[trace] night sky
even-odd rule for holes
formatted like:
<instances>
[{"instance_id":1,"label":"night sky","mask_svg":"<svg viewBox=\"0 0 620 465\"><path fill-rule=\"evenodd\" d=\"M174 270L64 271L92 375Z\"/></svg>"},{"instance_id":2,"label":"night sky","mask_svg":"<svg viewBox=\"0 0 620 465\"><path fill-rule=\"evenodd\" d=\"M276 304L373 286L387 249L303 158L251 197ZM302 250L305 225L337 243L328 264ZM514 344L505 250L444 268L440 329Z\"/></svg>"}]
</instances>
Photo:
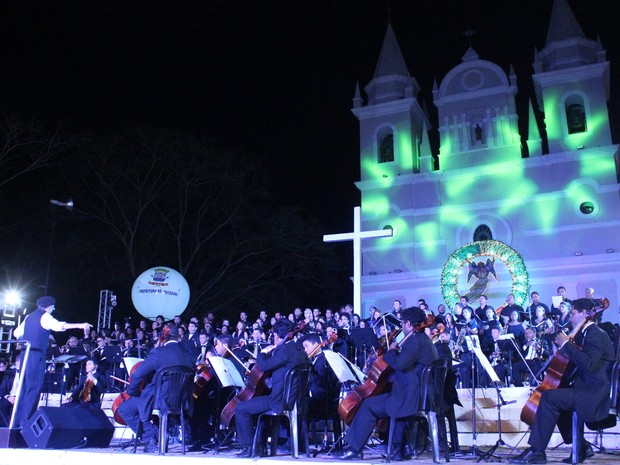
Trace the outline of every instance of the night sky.
<instances>
[{"instance_id":1,"label":"night sky","mask_svg":"<svg viewBox=\"0 0 620 465\"><path fill-rule=\"evenodd\" d=\"M436 115L431 96L433 80L440 81L450 69L459 64L469 42L463 33L469 27L476 32L471 42L480 57L497 63L507 72L512 63L518 78L520 106L527 103L534 49L544 46L552 0L452 1L432 0L356 1L154 1L134 2L46 1L18 1L0 5L0 102L5 113L65 120L78 131L108 131L138 122L150 126L178 129L209 135L230 148L239 147L264 159L275 180L274 189L284 203L302 208L309 216L318 218L328 234L348 231L352 226L352 208L359 204L359 194L353 183L359 179L359 135L357 121L350 111L357 80L363 88L372 77L389 17L410 71L422 88L421 96L434 122ZM598 33L612 63L612 99L610 103L615 142L618 138L616 84L619 75L620 35L615 19L613 3L607 0L573 0L569 2L588 39L595 39ZM42 198L62 198L72 195L65 186L42 193ZM351 245L331 245L342 249L345 260Z\"/></svg>"}]
</instances>

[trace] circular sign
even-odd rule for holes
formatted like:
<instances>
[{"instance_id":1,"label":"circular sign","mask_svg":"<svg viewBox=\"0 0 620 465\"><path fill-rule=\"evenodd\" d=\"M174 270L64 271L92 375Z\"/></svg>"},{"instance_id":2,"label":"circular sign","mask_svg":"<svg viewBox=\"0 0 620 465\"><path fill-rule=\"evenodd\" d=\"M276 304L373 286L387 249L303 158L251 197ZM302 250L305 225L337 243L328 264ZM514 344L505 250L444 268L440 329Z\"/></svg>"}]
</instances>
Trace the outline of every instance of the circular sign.
<instances>
[{"instance_id":1,"label":"circular sign","mask_svg":"<svg viewBox=\"0 0 620 465\"><path fill-rule=\"evenodd\" d=\"M171 320L174 316L179 315L187 308L190 296L190 291L186 280L180 273L171 268L163 266L159 266L147 270L140 275L135 281L132 288L132 301L137 311L144 317L154 321L158 315L162 315L165 320Z\"/></svg>"},{"instance_id":2,"label":"circular sign","mask_svg":"<svg viewBox=\"0 0 620 465\"><path fill-rule=\"evenodd\" d=\"M529 285L529 277L522 257L513 249L500 241L492 240L471 243L460 248L453 252L444 266L441 279L442 293L446 303L451 309L459 300L458 274L462 266L476 257L482 256L493 257L502 261L510 272L512 280L512 287L511 291L518 305L523 305L527 300Z\"/></svg>"}]
</instances>

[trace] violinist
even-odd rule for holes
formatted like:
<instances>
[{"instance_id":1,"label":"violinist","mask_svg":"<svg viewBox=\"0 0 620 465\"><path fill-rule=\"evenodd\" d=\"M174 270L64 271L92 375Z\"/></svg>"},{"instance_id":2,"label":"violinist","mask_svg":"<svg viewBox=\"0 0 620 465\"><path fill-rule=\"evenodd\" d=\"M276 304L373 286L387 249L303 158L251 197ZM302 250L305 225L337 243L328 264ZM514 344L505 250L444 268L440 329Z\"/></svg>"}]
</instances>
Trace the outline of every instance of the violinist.
<instances>
[{"instance_id":1,"label":"violinist","mask_svg":"<svg viewBox=\"0 0 620 465\"><path fill-rule=\"evenodd\" d=\"M84 380L78 384L69 396L63 401L63 406L70 407L79 407L97 409L101 409L101 398L107 387L105 374L98 371L98 366L97 361L93 358L86 359L85 368L86 373Z\"/></svg>"},{"instance_id":2,"label":"violinist","mask_svg":"<svg viewBox=\"0 0 620 465\"><path fill-rule=\"evenodd\" d=\"M329 365L322 349L321 340L320 336L315 333L307 333L302 340L302 344L305 352L313 365L309 380L310 395L308 411L313 419L330 419L336 417L336 412L340 391L340 382Z\"/></svg>"},{"instance_id":3,"label":"violinist","mask_svg":"<svg viewBox=\"0 0 620 465\"><path fill-rule=\"evenodd\" d=\"M263 348L258 355L256 363L259 371L271 373L271 395L255 397L239 402L236 406L234 415L236 419L238 442L242 449L236 456L248 458L257 455L261 455L260 450L253 454L252 447L255 418L260 414L269 410L281 411L283 399L284 379L286 374L290 369L308 361L307 356L296 342L292 340L287 340L287 336L293 329L293 325L289 320L280 319L274 326L274 345Z\"/></svg>"},{"instance_id":4,"label":"violinist","mask_svg":"<svg viewBox=\"0 0 620 465\"><path fill-rule=\"evenodd\" d=\"M144 452L149 453L158 451L156 441L158 429L151 420L151 415L156 392L154 376L157 371L171 366L182 365L193 369L195 365L192 356L182 348L178 341L178 329L171 322L162 327L158 345L148 353L147 357L137 366L127 389L128 399L122 402L118 408L118 413L132 431L136 434L141 420L143 427L142 441L145 445Z\"/></svg>"},{"instance_id":5,"label":"violinist","mask_svg":"<svg viewBox=\"0 0 620 465\"><path fill-rule=\"evenodd\" d=\"M425 323L426 317L424 311L416 307L411 307L401 311L401 315L403 324L402 329L405 336L400 344L394 341L390 344L389 349L383 356L383 360L394 369L392 388L390 393L382 394L364 399L345 436L347 447L339 458L343 460L359 459L361 451L371 434L378 419L393 416L405 416L410 415L419 410L420 387L421 375L424 367L429 363L438 358L436 349L428 336L422 331L416 330ZM404 450L405 423L398 421L395 426L393 443L396 451L393 461L405 458L410 454Z\"/></svg>"},{"instance_id":6,"label":"violinist","mask_svg":"<svg viewBox=\"0 0 620 465\"><path fill-rule=\"evenodd\" d=\"M595 307L591 299L578 299L572 302L571 323L576 329L579 324L583 325L574 342L569 340L569 336L561 332L556 335L555 342L559 347L559 352L570 360L577 367L570 386L544 390L538 405L528 441L530 447L519 455L509 459L510 463L527 464L546 464L545 450L557 425L565 443L572 443L571 424L571 412L576 410L582 422L600 421L608 416L610 401L610 380L608 374L610 362L614 360L615 356L609 336L592 321L582 322L587 315ZM580 441L577 462L582 462L593 455L591 447L583 438L583 423L580 427ZM563 462L572 463L571 456Z\"/></svg>"},{"instance_id":7,"label":"violinist","mask_svg":"<svg viewBox=\"0 0 620 465\"><path fill-rule=\"evenodd\" d=\"M348 358L348 346L345 338L338 337L338 331L337 327L328 324L326 327L326 336L328 340L337 339L331 345L330 349L335 352L340 353L343 357Z\"/></svg>"}]
</instances>

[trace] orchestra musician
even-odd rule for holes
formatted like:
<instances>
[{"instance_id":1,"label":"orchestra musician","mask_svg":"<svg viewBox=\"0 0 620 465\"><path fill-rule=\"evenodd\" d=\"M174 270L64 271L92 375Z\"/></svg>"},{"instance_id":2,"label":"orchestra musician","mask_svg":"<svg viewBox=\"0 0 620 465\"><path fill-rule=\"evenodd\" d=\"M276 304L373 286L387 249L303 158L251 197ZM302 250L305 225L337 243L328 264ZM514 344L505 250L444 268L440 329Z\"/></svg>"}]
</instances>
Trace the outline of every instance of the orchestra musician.
<instances>
[{"instance_id":1,"label":"orchestra musician","mask_svg":"<svg viewBox=\"0 0 620 465\"><path fill-rule=\"evenodd\" d=\"M309 411L315 418L328 418L329 413L335 413L335 406L329 404L332 401L337 400L340 392L340 384L336 376L329 365L321 347L321 337L316 333L308 333L302 339L302 345L313 366L309 380L310 394ZM331 406L333 408L332 412L329 411Z\"/></svg>"},{"instance_id":2,"label":"orchestra musician","mask_svg":"<svg viewBox=\"0 0 620 465\"><path fill-rule=\"evenodd\" d=\"M130 397L122 402L118 408L118 413L132 431L136 434L141 421L143 426L142 441L145 445L144 452L148 453L157 452L157 443L158 427L153 424L151 417L156 392L156 388L154 376L157 371L171 366L182 365L194 369L194 358L187 352L182 347L178 342L178 329L171 323L164 325L160 335L159 345L150 351L146 358L137 366L127 389L127 393Z\"/></svg>"},{"instance_id":3,"label":"orchestra musician","mask_svg":"<svg viewBox=\"0 0 620 465\"><path fill-rule=\"evenodd\" d=\"M233 349L233 338L229 335L222 335L214 338L214 345L207 348L202 359L201 363L206 365L199 366L199 370L208 370L195 383L194 394L195 400L193 414L190 422L192 434L192 439L194 440L193 449L198 450L204 444L208 444L214 440L216 431L214 429L220 414L222 404L221 400L228 398L227 393L221 391L233 389L231 388L221 388L221 386L209 365L209 360L218 357L225 357L229 354L229 350ZM208 340L208 336L206 332L201 332L200 339Z\"/></svg>"},{"instance_id":4,"label":"orchestra musician","mask_svg":"<svg viewBox=\"0 0 620 465\"><path fill-rule=\"evenodd\" d=\"M529 370L536 375L540 370L550 354L550 350L546 340L541 337L537 337L537 332L534 327L528 326L525 330L525 341L521 348L522 355L525 362L519 357L512 365L512 380L515 387L523 387L523 376L528 374L530 386L534 386L535 382Z\"/></svg>"},{"instance_id":5,"label":"orchestra musician","mask_svg":"<svg viewBox=\"0 0 620 465\"><path fill-rule=\"evenodd\" d=\"M428 336L422 331L417 331L416 328L423 324L426 318L425 312L415 306L401 311L402 326L405 337L401 341L401 345L394 341L390 344L389 349L383 356L383 361L395 370L393 379L391 392L367 398L363 400L362 404L345 436L347 447L339 457L342 460L359 459L361 451L371 434L378 419L393 416L405 416L410 415L419 410L420 384L422 371L427 364L439 358L435 347ZM393 443L396 451L394 460L402 459L409 455L404 447L405 424L399 421L395 426Z\"/></svg>"},{"instance_id":6,"label":"orchestra musician","mask_svg":"<svg viewBox=\"0 0 620 465\"><path fill-rule=\"evenodd\" d=\"M293 328L293 324L288 320L281 319L277 321L273 328L274 345L263 348L258 354L255 368L264 373L271 372L271 395L255 397L239 402L236 407L234 415L236 420L238 443L242 449L236 456L248 458L254 455L262 455L262 451L253 451L252 447L255 419L261 413L270 410L278 412L282 409L284 382L286 373L291 369L306 362L308 358L301 348L294 340L285 340Z\"/></svg>"},{"instance_id":7,"label":"orchestra musician","mask_svg":"<svg viewBox=\"0 0 620 465\"><path fill-rule=\"evenodd\" d=\"M99 372L97 363L95 359L90 358L86 360L85 367L86 374L84 380L76 386L69 396L63 402L63 406L70 407L81 407L95 409L101 409L101 398L107 387L106 377L104 372Z\"/></svg>"},{"instance_id":8,"label":"orchestra musician","mask_svg":"<svg viewBox=\"0 0 620 465\"><path fill-rule=\"evenodd\" d=\"M459 374L461 381L462 388L472 388L472 383L476 381L477 364L474 362L474 371L472 374L472 357L475 358L473 352L469 350L467 343L464 337L477 335L479 334L480 326L479 322L470 308L463 308L462 312L463 320L462 326L459 331L459 336L461 343L461 347L462 351L460 355Z\"/></svg>"},{"instance_id":9,"label":"orchestra musician","mask_svg":"<svg viewBox=\"0 0 620 465\"><path fill-rule=\"evenodd\" d=\"M560 353L567 357L576 367L572 385L562 388L544 390L539 402L528 441L530 447L517 456L510 458L508 462L520 464L546 464L545 450L553 433L556 423L565 443L572 443L571 426L572 411L577 411L579 418L582 422L599 421L608 416L610 400L610 380L608 376L608 369L615 356L609 336L592 321L587 321L575 339L575 343L571 342L568 335L561 332L557 334L555 342L559 347ZM576 328L594 307L592 300L586 299L578 299L572 302L571 322ZM582 462L592 455L592 449L583 436L583 425L580 425L580 438L578 462ZM572 457L562 460L566 463L572 463Z\"/></svg>"}]
</instances>

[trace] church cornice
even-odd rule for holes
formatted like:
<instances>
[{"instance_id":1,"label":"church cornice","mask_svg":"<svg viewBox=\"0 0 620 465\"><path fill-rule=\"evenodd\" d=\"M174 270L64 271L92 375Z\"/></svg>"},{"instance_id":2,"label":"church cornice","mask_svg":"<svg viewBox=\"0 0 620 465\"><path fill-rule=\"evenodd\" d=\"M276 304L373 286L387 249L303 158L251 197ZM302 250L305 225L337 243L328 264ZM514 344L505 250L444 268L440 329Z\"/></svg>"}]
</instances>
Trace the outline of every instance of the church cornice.
<instances>
[{"instance_id":1,"label":"church cornice","mask_svg":"<svg viewBox=\"0 0 620 465\"><path fill-rule=\"evenodd\" d=\"M533 74L532 77L535 83L547 86L562 83L570 83L574 84L575 81L583 80L595 77L606 75L608 80L609 66L609 61L598 63L594 63L587 65L583 65L572 68L549 71Z\"/></svg>"},{"instance_id":2,"label":"church cornice","mask_svg":"<svg viewBox=\"0 0 620 465\"><path fill-rule=\"evenodd\" d=\"M516 96L518 91L517 86L512 85L508 86L498 86L491 88L487 88L475 91L470 91L458 94L455 94L442 97L438 97L434 99L434 104L438 107L446 104L470 100L476 100L495 95L502 95L512 97Z\"/></svg>"},{"instance_id":3,"label":"church cornice","mask_svg":"<svg viewBox=\"0 0 620 465\"><path fill-rule=\"evenodd\" d=\"M360 120L377 117L381 117L404 111L409 111L413 109L417 110L422 116L423 114L428 125L429 124L428 120L424 114L418 101L414 98L405 98L399 100L361 107L351 109L352 113Z\"/></svg>"},{"instance_id":4,"label":"church cornice","mask_svg":"<svg viewBox=\"0 0 620 465\"><path fill-rule=\"evenodd\" d=\"M481 166L477 166L451 170L401 174L373 180L356 181L355 185L362 192L414 184L422 184L427 182L468 180L474 177L479 177L506 174L517 170L540 167L548 167L562 163L575 163L602 158L615 158L620 145L615 144L606 146L586 148L582 150L568 151L521 159L504 163Z\"/></svg>"}]
</instances>

